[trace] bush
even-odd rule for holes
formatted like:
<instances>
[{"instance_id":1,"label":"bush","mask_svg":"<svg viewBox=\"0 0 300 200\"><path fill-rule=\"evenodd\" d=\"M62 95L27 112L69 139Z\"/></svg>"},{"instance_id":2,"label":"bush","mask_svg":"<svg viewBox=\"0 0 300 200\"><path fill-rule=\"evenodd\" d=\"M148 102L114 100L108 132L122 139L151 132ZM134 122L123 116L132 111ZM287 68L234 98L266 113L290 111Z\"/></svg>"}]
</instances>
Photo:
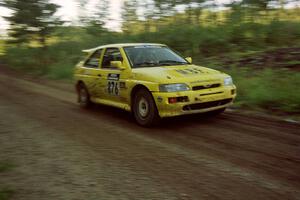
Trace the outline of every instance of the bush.
<instances>
[{"instance_id":1,"label":"bush","mask_svg":"<svg viewBox=\"0 0 300 200\"><path fill-rule=\"evenodd\" d=\"M232 68L225 71L233 76L234 81L237 87L238 94L237 99L237 103L243 106L254 108L256 107L263 108L268 110L277 111L281 110L292 113L299 113L300 107L300 93L298 92L300 83L300 73L283 70L266 69L255 71L248 69L250 68L240 69Z\"/></svg>"},{"instance_id":2,"label":"bush","mask_svg":"<svg viewBox=\"0 0 300 200\"><path fill-rule=\"evenodd\" d=\"M49 78L54 79L71 79L73 75L74 64L72 63L60 62L62 63L56 63L50 66L50 67L47 74L45 75Z\"/></svg>"}]
</instances>

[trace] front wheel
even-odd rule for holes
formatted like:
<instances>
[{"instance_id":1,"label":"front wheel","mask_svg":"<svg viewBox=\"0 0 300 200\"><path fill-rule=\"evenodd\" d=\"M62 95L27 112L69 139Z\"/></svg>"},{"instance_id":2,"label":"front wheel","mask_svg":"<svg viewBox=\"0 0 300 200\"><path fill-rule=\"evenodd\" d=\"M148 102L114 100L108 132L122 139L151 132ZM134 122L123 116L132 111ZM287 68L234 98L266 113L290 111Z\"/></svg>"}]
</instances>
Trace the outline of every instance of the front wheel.
<instances>
[{"instance_id":1,"label":"front wheel","mask_svg":"<svg viewBox=\"0 0 300 200\"><path fill-rule=\"evenodd\" d=\"M135 94L133 104L133 114L136 121L139 125L145 126L149 126L155 124L159 121L159 117L157 109L154 101L152 96L150 92L145 89L141 89Z\"/></svg>"}]
</instances>

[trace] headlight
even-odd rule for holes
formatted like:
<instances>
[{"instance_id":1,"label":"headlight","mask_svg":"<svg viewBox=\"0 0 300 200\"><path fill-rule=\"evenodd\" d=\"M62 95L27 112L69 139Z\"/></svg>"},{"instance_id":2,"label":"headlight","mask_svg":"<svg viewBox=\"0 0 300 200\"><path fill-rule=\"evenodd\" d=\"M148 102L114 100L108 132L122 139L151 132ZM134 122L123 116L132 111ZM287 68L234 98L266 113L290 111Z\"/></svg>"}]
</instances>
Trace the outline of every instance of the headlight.
<instances>
[{"instance_id":1,"label":"headlight","mask_svg":"<svg viewBox=\"0 0 300 200\"><path fill-rule=\"evenodd\" d=\"M185 91L189 90L189 89L188 85L184 84L161 84L163 85L159 85L159 88L160 92L170 92Z\"/></svg>"},{"instance_id":2,"label":"headlight","mask_svg":"<svg viewBox=\"0 0 300 200\"><path fill-rule=\"evenodd\" d=\"M224 80L224 86L228 86L233 85L233 82L231 77L226 77Z\"/></svg>"}]
</instances>

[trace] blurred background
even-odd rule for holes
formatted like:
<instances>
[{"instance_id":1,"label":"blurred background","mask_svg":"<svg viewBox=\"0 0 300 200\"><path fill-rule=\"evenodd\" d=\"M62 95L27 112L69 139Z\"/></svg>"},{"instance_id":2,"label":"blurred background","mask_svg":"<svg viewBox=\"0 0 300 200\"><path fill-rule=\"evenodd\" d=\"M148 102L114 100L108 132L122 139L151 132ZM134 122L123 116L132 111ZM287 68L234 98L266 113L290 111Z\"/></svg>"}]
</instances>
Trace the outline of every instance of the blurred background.
<instances>
[{"instance_id":1,"label":"blurred background","mask_svg":"<svg viewBox=\"0 0 300 200\"><path fill-rule=\"evenodd\" d=\"M163 43L178 51L185 56L191 56L195 64L209 67L224 71L232 75L238 88L238 96L235 106L245 108L260 110L281 114L300 114L300 2L296 0L158 0L53 0L0 0L0 62L11 68L16 69L22 72L53 79L72 79L72 71L74 66L83 56L81 50L90 48L105 44L128 42L148 42Z\"/></svg>"}]
</instances>

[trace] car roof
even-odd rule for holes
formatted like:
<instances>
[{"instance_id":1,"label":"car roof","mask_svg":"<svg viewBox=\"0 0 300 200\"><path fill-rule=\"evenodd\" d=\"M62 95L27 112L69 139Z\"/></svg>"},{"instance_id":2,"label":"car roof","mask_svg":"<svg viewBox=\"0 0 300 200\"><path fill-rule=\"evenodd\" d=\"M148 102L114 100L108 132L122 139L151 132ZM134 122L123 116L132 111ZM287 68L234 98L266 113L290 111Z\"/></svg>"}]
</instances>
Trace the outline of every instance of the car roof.
<instances>
[{"instance_id":1,"label":"car roof","mask_svg":"<svg viewBox=\"0 0 300 200\"><path fill-rule=\"evenodd\" d=\"M153 45L160 46L165 46L167 45L156 43L120 43L116 44L110 44L104 45L89 49L83 50L82 51L87 53L92 52L99 49L104 48L117 48L131 46L149 46Z\"/></svg>"}]
</instances>

